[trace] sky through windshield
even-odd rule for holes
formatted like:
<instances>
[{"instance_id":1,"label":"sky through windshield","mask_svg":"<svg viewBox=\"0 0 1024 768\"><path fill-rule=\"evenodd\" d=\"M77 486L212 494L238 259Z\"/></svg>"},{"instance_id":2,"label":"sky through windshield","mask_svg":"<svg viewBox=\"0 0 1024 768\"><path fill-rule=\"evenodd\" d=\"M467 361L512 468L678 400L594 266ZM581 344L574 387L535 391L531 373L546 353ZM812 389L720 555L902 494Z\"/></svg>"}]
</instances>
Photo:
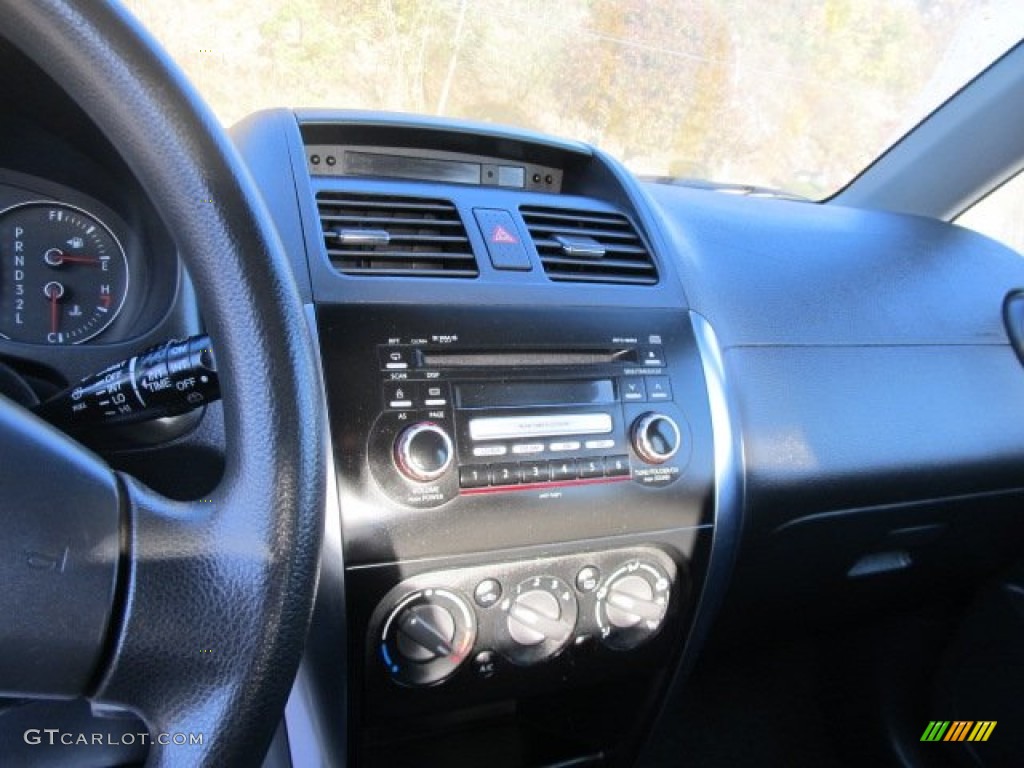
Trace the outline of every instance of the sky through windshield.
<instances>
[{"instance_id":1,"label":"sky through windshield","mask_svg":"<svg viewBox=\"0 0 1024 768\"><path fill-rule=\"evenodd\" d=\"M814 198L829 196L968 80L1024 36L1024 2L1016 0L433 0L130 0L126 3L170 51L226 125L254 110L273 106L377 109L446 115L520 126L596 143L642 174L679 176L774 187Z\"/></svg>"}]
</instances>

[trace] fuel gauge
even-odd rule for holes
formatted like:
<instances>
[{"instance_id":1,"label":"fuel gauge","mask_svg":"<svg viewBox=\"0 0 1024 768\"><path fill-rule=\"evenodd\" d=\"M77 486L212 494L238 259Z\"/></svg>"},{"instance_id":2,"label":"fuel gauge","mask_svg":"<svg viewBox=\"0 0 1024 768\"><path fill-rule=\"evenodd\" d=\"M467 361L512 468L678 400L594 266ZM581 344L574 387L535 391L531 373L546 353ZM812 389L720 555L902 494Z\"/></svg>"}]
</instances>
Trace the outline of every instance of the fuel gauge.
<instances>
[{"instance_id":1,"label":"fuel gauge","mask_svg":"<svg viewBox=\"0 0 1024 768\"><path fill-rule=\"evenodd\" d=\"M124 306L129 282L128 264L124 250L110 228L94 215L80 208L57 202L30 202L13 206L0 213L0 335L15 341L61 345L82 343L95 337L109 327Z\"/></svg>"}]
</instances>

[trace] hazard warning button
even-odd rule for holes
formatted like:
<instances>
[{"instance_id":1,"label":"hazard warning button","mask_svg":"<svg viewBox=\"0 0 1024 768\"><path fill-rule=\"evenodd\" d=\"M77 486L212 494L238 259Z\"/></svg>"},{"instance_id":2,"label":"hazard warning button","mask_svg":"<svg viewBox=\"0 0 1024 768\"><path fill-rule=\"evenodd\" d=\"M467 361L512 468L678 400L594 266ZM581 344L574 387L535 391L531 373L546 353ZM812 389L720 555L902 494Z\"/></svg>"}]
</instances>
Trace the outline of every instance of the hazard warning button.
<instances>
[{"instance_id":1,"label":"hazard warning button","mask_svg":"<svg viewBox=\"0 0 1024 768\"><path fill-rule=\"evenodd\" d=\"M491 262L495 269L504 270L529 271L532 267L528 251L522 240L511 213L507 210L487 208L474 208L474 214L483 235Z\"/></svg>"}]
</instances>

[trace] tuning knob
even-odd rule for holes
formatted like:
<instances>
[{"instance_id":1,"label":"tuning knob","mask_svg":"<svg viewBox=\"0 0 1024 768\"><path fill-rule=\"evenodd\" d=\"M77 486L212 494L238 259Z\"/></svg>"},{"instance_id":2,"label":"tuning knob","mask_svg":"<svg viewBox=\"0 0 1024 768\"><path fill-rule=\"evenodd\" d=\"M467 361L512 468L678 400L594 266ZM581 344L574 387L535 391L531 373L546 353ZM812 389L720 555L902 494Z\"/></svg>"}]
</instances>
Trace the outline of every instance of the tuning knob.
<instances>
[{"instance_id":1,"label":"tuning knob","mask_svg":"<svg viewBox=\"0 0 1024 768\"><path fill-rule=\"evenodd\" d=\"M663 414L650 412L640 416L634 423L632 430L632 441L635 452L646 462L650 464L660 464L669 460L679 451L682 440L680 429L672 418Z\"/></svg>"},{"instance_id":2,"label":"tuning knob","mask_svg":"<svg viewBox=\"0 0 1024 768\"><path fill-rule=\"evenodd\" d=\"M401 432L395 443L394 452L395 464L403 475L414 482L425 483L438 479L448 470L453 461L454 451L452 440L444 429L432 422L421 422L407 428Z\"/></svg>"},{"instance_id":3,"label":"tuning knob","mask_svg":"<svg viewBox=\"0 0 1024 768\"><path fill-rule=\"evenodd\" d=\"M397 681L407 685L429 685L443 681L453 673L467 657L476 637L475 615L465 599L453 591L445 589L422 589L407 595L392 609L381 630L380 655L388 671Z\"/></svg>"},{"instance_id":4,"label":"tuning knob","mask_svg":"<svg viewBox=\"0 0 1024 768\"><path fill-rule=\"evenodd\" d=\"M671 585L669 578L660 568L650 562L634 561L623 566L611 574L605 586L597 593L598 603L598 622L601 628L601 638L606 645L618 650L627 650L637 646L656 633L660 629L668 608Z\"/></svg>"},{"instance_id":5,"label":"tuning knob","mask_svg":"<svg viewBox=\"0 0 1024 768\"><path fill-rule=\"evenodd\" d=\"M536 663L559 653L569 641L576 626L578 607L572 589L558 578L544 576L526 580L517 586L512 597L504 602L508 641L501 650L514 663L525 665Z\"/></svg>"}]
</instances>

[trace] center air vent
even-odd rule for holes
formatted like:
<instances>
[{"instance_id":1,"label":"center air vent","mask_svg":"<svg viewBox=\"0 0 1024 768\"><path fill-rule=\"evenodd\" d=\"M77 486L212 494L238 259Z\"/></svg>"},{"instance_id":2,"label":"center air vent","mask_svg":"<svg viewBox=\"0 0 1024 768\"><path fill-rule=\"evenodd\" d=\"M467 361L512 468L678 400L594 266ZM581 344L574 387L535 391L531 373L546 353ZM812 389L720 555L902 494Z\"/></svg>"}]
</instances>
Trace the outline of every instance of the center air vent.
<instances>
[{"instance_id":1,"label":"center air vent","mask_svg":"<svg viewBox=\"0 0 1024 768\"><path fill-rule=\"evenodd\" d=\"M447 201L426 198L322 192L317 195L318 210L326 251L331 262L340 272L352 275L366 275L471 278L478 276L477 263L456 206Z\"/></svg>"},{"instance_id":2,"label":"center air vent","mask_svg":"<svg viewBox=\"0 0 1024 768\"><path fill-rule=\"evenodd\" d=\"M651 285L657 283L657 273L650 254L630 220L622 214L590 210L576 210L557 208L522 207L520 211L531 235L548 277L556 281L563 281Z\"/></svg>"}]
</instances>

